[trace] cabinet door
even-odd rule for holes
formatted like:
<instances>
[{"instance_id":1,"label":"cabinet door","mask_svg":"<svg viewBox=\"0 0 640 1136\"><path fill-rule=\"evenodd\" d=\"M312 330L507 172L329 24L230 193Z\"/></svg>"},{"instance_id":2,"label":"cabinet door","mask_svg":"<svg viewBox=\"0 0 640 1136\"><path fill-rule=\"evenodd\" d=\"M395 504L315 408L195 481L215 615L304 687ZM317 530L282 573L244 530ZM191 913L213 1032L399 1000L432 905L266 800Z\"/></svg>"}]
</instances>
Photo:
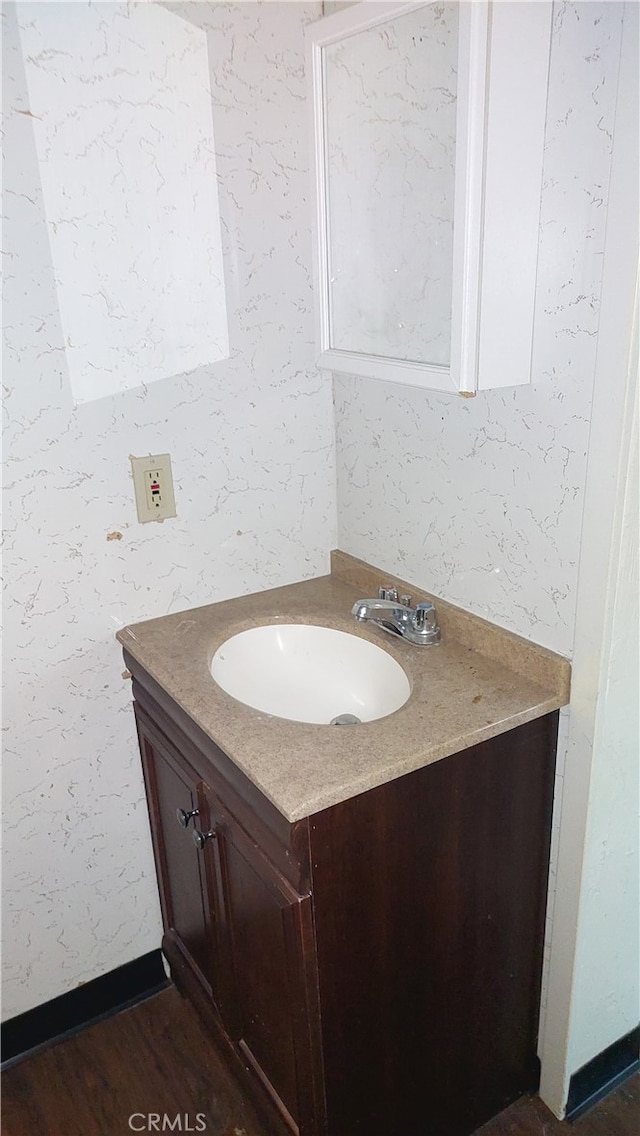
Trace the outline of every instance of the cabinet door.
<instances>
[{"instance_id":1,"label":"cabinet door","mask_svg":"<svg viewBox=\"0 0 640 1136\"><path fill-rule=\"evenodd\" d=\"M136 706L136 715L147 793L147 797L165 933L179 949L211 997L214 984L214 951L212 917L205 874L205 858L198 850L193 838L195 828L209 832L206 798L198 792L199 778L174 747L155 730L147 716Z\"/></svg>"},{"instance_id":2,"label":"cabinet door","mask_svg":"<svg viewBox=\"0 0 640 1136\"><path fill-rule=\"evenodd\" d=\"M291 1131L305 1136L323 1131L324 1106L321 1085L318 1002L314 936L310 895L301 895L286 881L223 804L209 797L209 806L215 831L217 910L221 963L234 994L225 1004L233 1009L225 1015L225 1027L246 1063L261 1082Z\"/></svg>"}]
</instances>

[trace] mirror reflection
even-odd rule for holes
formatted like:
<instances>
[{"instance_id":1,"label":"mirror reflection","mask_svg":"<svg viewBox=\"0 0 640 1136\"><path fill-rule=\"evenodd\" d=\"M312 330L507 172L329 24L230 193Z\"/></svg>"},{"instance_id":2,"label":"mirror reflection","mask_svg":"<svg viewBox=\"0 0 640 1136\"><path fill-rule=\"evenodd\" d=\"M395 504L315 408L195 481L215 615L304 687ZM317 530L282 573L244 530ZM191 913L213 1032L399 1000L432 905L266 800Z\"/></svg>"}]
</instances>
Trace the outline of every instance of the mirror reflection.
<instances>
[{"instance_id":1,"label":"mirror reflection","mask_svg":"<svg viewBox=\"0 0 640 1136\"><path fill-rule=\"evenodd\" d=\"M458 3L432 3L324 47L324 78L330 346L335 349L441 366L450 364L458 38Z\"/></svg>"}]
</instances>

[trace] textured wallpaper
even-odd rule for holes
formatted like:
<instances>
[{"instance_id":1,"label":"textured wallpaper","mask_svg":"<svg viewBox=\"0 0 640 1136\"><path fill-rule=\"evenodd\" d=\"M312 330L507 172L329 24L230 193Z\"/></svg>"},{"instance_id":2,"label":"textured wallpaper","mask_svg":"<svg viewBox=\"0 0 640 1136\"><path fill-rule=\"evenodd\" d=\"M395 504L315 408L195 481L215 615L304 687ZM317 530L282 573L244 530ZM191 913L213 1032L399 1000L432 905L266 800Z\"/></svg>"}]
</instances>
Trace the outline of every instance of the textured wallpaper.
<instances>
[{"instance_id":1,"label":"textured wallpaper","mask_svg":"<svg viewBox=\"0 0 640 1136\"><path fill-rule=\"evenodd\" d=\"M532 386L483 393L471 400L344 376L334 377L338 455L339 547L561 653L571 654L591 400L595 359L604 236L619 53L622 5L615 3L560 3L554 8L533 353Z\"/></svg>"},{"instance_id":2,"label":"textured wallpaper","mask_svg":"<svg viewBox=\"0 0 640 1136\"><path fill-rule=\"evenodd\" d=\"M330 547L339 546L549 647L571 655L620 35L621 4L559 2L555 7L546 137L532 387L487 392L469 400L350 377L334 379L337 434L339 540L335 534L334 439L329 381L314 368L307 112L303 24L320 16L320 3L171 5L207 34L230 357L76 406L34 133L15 10L4 6L7 164L5 174L5 481L4 924L4 1017L20 1013L159 945L160 922L141 775L127 683L114 631L122 624L326 572ZM137 524L128 455L167 451L172 454L178 517L161 525ZM53 4L63 21L78 5ZM17 10L26 21L31 4Z\"/></svg>"},{"instance_id":3,"label":"textured wallpaper","mask_svg":"<svg viewBox=\"0 0 640 1136\"><path fill-rule=\"evenodd\" d=\"M206 34L209 53L230 359L74 407L34 136L14 8L5 5L6 165L5 178L5 492L4 913L4 1017L11 1017L158 946L161 926L129 689L114 631L126 623L327 572L329 549L335 545L334 447L330 383L314 369L304 24L320 15L319 4L203 5L184 7ZM128 454L168 452L172 455L178 517L163 524L137 524ZM111 29L120 5L105 5L104 50L111 53ZM61 22L75 17L78 4L51 4ZM17 6L20 20L28 18L33 5ZM110 62L115 73L122 62L115 51Z\"/></svg>"},{"instance_id":4,"label":"textured wallpaper","mask_svg":"<svg viewBox=\"0 0 640 1136\"><path fill-rule=\"evenodd\" d=\"M554 6L545 145L531 386L484 392L471 400L345 376L333 377L337 435L339 547L566 656L572 656L593 383L595 370L604 242L621 37L622 3L559 3ZM561 713L550 873L542 1023L544 1019L569 717L567 710Z\"/></svg>"}]
</instances>

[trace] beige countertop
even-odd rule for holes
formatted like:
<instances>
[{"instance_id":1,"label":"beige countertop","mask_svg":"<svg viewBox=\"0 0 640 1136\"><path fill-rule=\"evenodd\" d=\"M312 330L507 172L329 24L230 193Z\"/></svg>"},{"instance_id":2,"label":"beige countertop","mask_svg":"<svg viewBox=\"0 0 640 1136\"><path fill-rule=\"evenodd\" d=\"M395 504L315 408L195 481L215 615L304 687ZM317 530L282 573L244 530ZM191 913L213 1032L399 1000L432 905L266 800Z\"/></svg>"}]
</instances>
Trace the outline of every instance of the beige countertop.
<instances>
[{"instance_id":1,"label":"beige countertop","mask_svg":"<svg viewBox=\"0 0 640 1136\"><path fill-rule=\"evenodd\" d=\"M293 822L561 707L569 700L570 666L563 658L435 598L443 641L436 647L415 647L370 625L359 625L349 613L356 598L375 596L378 583L396 582L400 592L413 594L414 601L434 597L338 551L332 554L332 575L254 594L135 624L120 630L117 637L130 654L289 820ZM381 646L404 667L413 689L406 705L384 719L341 728L304 724L276 718L243 705L223 692L210 676L209 665L215 651L229 637L251 627L271 623L311 623L346 631Z\"/></svg>"}]
</instances>

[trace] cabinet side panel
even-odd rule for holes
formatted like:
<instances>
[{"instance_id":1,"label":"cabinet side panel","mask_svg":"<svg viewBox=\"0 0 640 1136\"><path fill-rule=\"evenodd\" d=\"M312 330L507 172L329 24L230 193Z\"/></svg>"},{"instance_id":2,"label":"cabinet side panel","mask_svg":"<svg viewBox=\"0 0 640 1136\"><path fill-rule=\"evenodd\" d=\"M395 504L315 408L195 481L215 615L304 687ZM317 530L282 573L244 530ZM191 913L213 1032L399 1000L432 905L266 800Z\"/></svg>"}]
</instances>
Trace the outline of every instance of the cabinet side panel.
<instances>
[{"instance_id":1,"label":"cabinet side panel","mask_svg":"<svg viewBox=\"0 0 640 1136\"><path fill-rule=\"evenodd\" d=\"M536 1034L539 1003L557 715L550 715L310 818L310 832L329 1132L342 1136L357 1132L380 1136L396 1131L418 1136L458 1136L469 1133L537 1082Z\"/></svg>"}]
</instances>

